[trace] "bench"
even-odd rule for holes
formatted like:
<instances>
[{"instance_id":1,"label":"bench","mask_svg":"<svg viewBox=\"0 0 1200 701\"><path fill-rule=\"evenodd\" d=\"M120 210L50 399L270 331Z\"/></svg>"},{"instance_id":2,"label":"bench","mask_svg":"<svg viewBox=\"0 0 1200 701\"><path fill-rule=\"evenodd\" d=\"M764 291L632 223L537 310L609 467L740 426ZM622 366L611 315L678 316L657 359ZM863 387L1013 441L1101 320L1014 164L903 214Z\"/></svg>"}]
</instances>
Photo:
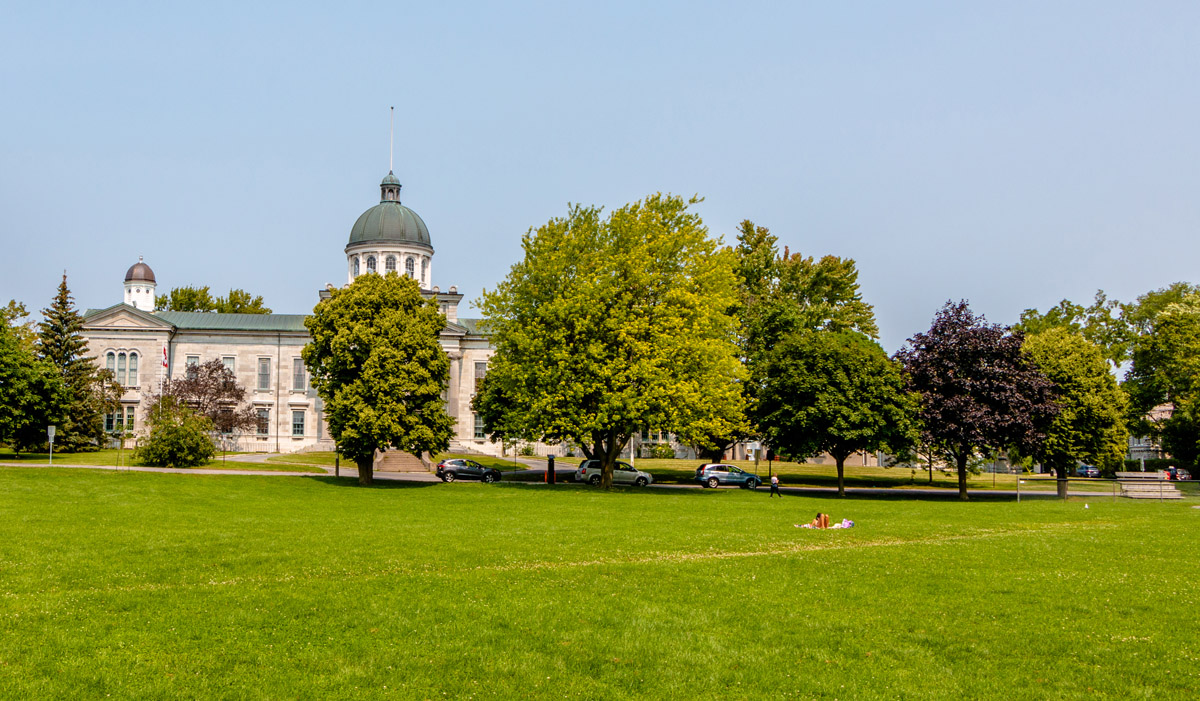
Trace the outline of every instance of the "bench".
<instances>
[{"instance_id":1,"label":"bench","mask_svg":"<svg viewBox=\"0 0 1200 701\"><path fill-rule=\"evenodd\" d=\"M1134 499L1182 499L1183 495L1174 484L1163 480L1130 480L1121 482L1121 496Z\"/></svg>"}]
</instances>

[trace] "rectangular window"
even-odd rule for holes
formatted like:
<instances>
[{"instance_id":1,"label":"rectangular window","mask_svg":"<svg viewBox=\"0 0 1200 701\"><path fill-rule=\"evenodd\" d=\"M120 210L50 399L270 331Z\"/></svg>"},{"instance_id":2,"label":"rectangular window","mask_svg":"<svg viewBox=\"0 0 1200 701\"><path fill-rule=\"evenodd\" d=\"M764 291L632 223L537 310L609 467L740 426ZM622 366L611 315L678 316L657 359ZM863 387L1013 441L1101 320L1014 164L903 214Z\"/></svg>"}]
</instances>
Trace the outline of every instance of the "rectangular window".
<instances>
[{"instance_id":1,"label":"rectangular window","mask_svg":"<svg viewBox=\"0 0 1200 701\"><path fill-rule=\"evenodd\" d=\"M127 386L134 387L138 386L138 353L130 353L128 361L128 379Z\"/></svg>"},{"instance_id":2,"label":"rectangular window","mask_svg":"<svg viewBox=\"0 0 1200 701\"><path fill-rule=\"evenodd\" d=\"M292 413L292 435L295 437L303 437L305 432L305 411L301 410L294 410Z\"/></svg>"},{"instance_id":3,"label":"rectangular window","mask_svg":"<svg viewBox=\"0 0 1200 701\"><path fill-rule=\"evenodd\" d=\"M302 358L294 358L293 365L293 391L304 391L306 388L306 369Z\"/></svg>"},{"instance_id":4,"label":"rectangular window","mask_svg":"<svg viewBox=\"0 0 1200 701\"><path fill-rule=\"evenodd\" d=\"M270 381L271 379L270 358L258 358L257 389L262 390L269 390L271 385Z\"/></svg>"},{"instance_id":5,"label":"rectangular window","mask_svg":"<svg viewBox=\"0 0 1200 701\"><path fill-rule=\"evenodd\" d=\"M124 430L128 432L134 431L135 427L135 411L136 407L132 406L125 407L125 413Z\"/></svg>"},{"instance_id":6,"label":"rectangular window","mask_svg":"<svg viewBox=\"0 0 1200 701\"><path fill-rule=\"evenodd\" d=\"M115 417L113 413L107 413L105 416L105 431L109 433L113 432L115 429Z\"/></svg>"},{"instance_id":7,"label":"rectangular window","mask_svg":"<svg viewBox=\"0 0 1200 701\"><path fill-rule=\"evenodd\" d=\"M474 391L477 392L482 381L486 376L487 372L487 362L476 362L474 365Z\"/></svg>"},{"instance_id":8,"label":"rectangular window","mask_svg":"<svg viewBox=\"0 0 1200 701\"><path fill-rule=\"evenodd\" d=\"M486 439L486 431L483 418L480 414L476 413L474 416L474 439Z\"/></svg>"},{"instance_id":9,"label":"rectangular window","mask_svg":"<svg viewBox=\"0 0 1200 701\"><path fill-rule=\"evenodd\" d=\"M222 362L223 366L232 373L236 373L235 368L235 358L232 356L222 356Z\"/></svg>"},{"instance_id":10,"label":"rectangular window","mask_svg":"<svg viewBox=\"0 0 1200 701\"><path fill-rule=\"evenodd\" d=\"M190 355L186 357L185 365L186 369L186 376L188 380L196 379L198 373L199 357L200 356Z\"/></svg>"},{"instance_id":11,"label":"rectangular window","mask_svg":"<svg viewBox=\"0 0 1200 701\"><path fill-rule=\"evenodd\" d=\"M259 408L256 410L257 426L257 434L261 436L265 436L269 434L269 409L265 408Z\"/></svg>"}]
</instances>

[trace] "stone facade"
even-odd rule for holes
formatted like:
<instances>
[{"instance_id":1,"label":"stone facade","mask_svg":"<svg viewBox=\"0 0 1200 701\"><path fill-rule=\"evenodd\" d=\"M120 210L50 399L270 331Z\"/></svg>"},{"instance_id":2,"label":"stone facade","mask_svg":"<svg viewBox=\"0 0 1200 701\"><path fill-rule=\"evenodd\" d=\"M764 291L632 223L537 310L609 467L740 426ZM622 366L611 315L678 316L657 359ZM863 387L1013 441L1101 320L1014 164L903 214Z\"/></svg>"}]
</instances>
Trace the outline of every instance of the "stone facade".
<instances>
[{"instance_id":1,"label":"stone facade","mask_svg":"<svg viewBox=\"0 0 1200 701\"><path fill-rule=\"evenodd\" d=\"M102 309L89 309L84 316L84 331L91 353L102 367L111 366L125 388L120 415L108 416L105 427L111 429L132 419L133 433L138 435L144 427L146 398L167 378L183 376L189 364L220 359L229 365L246 391L248 402L266 418L255 433L232 437L226 446L230 450L274 452L333 449L321 403L299 358L310 337L303 325L304 315L286 314L264 315L153 311L155 276L141 259L126 274L121 303ZM458 424L452 447L499 455L501 446L477 437L476 420L470 407L477 377L481 377L493 352L487 337L478 331L478 320L460 318L457 313L462 297L452 285L446 293L431 285L433 249L423 222L413 211L399 204L399 186L392 173L382 182L382 203L364 213L355 224L346 250L349 283L358 274L367 274L369 257L378 273L386 273L390 258L398 274L416 277L428 297L436 300L447 322L439 341L452 360L445 408Z\"/></svg>"}]
</instances>

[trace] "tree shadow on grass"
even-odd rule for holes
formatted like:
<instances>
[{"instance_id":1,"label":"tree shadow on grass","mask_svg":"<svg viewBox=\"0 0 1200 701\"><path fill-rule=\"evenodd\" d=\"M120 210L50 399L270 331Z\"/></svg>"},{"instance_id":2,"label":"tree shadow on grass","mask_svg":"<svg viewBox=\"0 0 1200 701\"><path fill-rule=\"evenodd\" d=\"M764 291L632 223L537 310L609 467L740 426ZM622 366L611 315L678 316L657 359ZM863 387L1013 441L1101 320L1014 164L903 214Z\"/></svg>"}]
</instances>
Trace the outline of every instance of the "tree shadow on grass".
<instances>
[{"instance_id":1,"label":"tree shadow on grass","mask_svg":"<svg viewBox=\"0 0 1200 701\"><path fill-rule=\"evenodd\" d=\"M333 487L350 487L362 489L408 489L434 487L443 484L439 482L381 479L375 479L370 486L359 485L358 476L344 476L340 477L332 475L326 476L309 476L304 478Z\"/></svg>"}]
</instances>

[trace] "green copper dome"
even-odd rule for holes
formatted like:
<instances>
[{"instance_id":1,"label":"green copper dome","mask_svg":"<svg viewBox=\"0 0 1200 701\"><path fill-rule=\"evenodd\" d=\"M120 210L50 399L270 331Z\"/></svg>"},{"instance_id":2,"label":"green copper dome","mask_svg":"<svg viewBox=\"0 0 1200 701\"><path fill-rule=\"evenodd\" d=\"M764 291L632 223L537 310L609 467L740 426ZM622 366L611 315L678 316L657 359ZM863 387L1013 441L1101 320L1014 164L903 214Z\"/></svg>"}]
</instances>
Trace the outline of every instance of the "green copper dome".
<instances>
[{"instance_id":1,"label":"green copper dome","mask_svg":"<svg viewBox=\"0 0 1200 701\"><path fill-rule=\"evenodd\" d=\"M432 248L428 229L419 215L399 202L400 183L394 174L390 172L381 183L381 202L363 213L352 227L348 245L372 243L396 243L421 245Z\"/></svg>"}]
</instances>

